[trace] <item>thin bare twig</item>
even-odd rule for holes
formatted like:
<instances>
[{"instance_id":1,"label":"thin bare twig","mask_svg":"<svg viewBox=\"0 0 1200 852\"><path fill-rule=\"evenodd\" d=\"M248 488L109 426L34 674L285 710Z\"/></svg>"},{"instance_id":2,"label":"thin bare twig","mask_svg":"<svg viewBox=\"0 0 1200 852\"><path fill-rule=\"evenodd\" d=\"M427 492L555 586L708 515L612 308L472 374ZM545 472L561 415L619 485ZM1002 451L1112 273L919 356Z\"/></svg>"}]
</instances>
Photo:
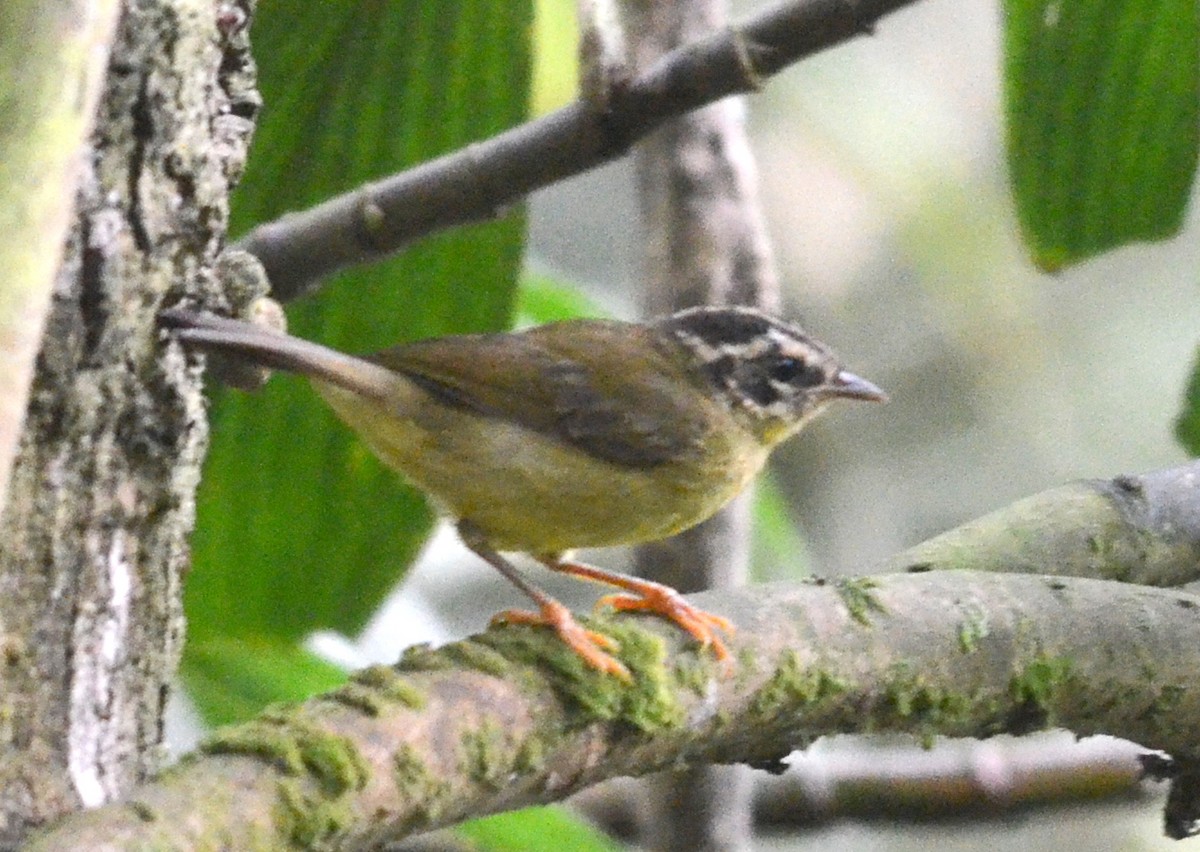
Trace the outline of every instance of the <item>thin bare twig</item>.
<instances>
[{"instance_id":1,"label":"thin bare twig","mask_svg":"<svg viewBox=\"0 0 1200 852\"><path fill-rule=\"evenodd\" d=\"M871 31L880 17L910 4L914 0L798 0L759 13L742 24L676 50L611 95L608 111L596 111L588 100L578 101L549 115L473 145L251 230L237 245L261 258L278 298L287 301L313 289L321 279L347 266L381 259L414 240L446 228L495 217L533 191L621 156L633 143L669 119L730 95L753 91L779 70L805 57Z\"/></svg>"},{"instance_id":2,"label":"thin bare twig","mask_svg":"<svg viewBox=\"0 0 1200 852\"><path fill-rule=\"evenodd\" d=\"M784 774L755 773L753 812L758 831L795 831L843 819L911 822L972 816L1009 817L1018 810L1119 797L1151 799L1143 764L1146 749L1128 741L1100 736L1080 740L1062 730L1006 740L941 740L930 750L915 742L898 742L893 738L841 738L790 757ZM584 790L569 801L571 806L615 837L632 843L634 825L644 797L636 779L616 779Z\"/></svg>"}]
</instances>

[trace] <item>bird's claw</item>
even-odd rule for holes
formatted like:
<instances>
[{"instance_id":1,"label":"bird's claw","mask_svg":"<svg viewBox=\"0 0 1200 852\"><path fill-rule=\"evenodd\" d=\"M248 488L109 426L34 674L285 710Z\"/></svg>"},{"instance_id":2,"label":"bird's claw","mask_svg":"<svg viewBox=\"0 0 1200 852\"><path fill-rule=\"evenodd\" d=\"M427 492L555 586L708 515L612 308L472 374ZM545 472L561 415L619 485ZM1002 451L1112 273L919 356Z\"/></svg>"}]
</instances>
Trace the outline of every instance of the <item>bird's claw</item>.
<instances>
[{"instance_id":1,"label":"bird's claw","mask_svg":"<svg viewBox=\"0 0 1200 852\"><path fill-rule=\"evenodd\" d=\"M589 665L605 673L613 675L626 682L632 682L632 677L627 667L605 651L619 650L619 644L610 636L582 627L566 607L556 601L549 601L541 606L540 611L508 610L497 614L491 619L491 624L521 624L551 627L562 640Z\"/></svg>"},{"instance_id":2,"label":"bird's claw","mask_svg":"<svg viewBox=\"0 0 1200 852\"><path fill-rule=\"evenodd\" d=\"M723 617L691 605L674 589L656 584L648 584L643 588L638 588L638 594L612 594L604 596L597 602L597 608L607 606L619 612L630 611L650 612L665 617L686 631L705 647L711 647L718 660L725 662L731 660L731 654L718 632L733 634L736 629L733 623Z\"/></svg>"}]
</instances>

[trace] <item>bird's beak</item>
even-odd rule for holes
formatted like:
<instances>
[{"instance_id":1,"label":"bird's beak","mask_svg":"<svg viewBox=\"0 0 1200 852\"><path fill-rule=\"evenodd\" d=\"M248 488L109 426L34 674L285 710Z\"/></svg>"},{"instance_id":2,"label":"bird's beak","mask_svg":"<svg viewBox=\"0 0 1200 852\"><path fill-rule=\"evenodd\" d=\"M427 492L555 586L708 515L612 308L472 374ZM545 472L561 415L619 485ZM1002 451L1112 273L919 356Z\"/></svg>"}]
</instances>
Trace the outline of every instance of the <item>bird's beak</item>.
<instances>
[{"instance_id":1,"label":"bird's beak","mask_svg":"<svg viewBox=\"0 0 1200 852\"><path fill-rule=\"evenodd\" d=\"M874 384L850 372L844 370L839 372L835 378L827 387L825 392L828 396L853 399L876 402L886 402L888 398L887 394Z\"/></svg>"}]
</instances>

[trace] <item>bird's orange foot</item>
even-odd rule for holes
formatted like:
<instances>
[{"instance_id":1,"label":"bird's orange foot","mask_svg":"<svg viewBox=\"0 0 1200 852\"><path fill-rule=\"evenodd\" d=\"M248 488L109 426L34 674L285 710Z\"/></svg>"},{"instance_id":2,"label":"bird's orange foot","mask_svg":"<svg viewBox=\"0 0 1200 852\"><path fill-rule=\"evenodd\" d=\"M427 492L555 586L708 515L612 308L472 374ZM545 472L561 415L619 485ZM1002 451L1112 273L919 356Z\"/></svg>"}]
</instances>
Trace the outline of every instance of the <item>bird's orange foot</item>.
<instances>
[{"instance_id":1,"label":"bird's orange foot","mask_svg":"<svg viewBox=\"0 0 1200 852\"><path fill-rule=\"evenodd\" d=\"M550 601L542 605L539 612L520 610L508 610L497 614L491 619L492 624L519 624L538 625L551 627L565 643L591 666L628 682L632 682L632 676L626 666L605 651L618 649L618 643L607 635L584 628L577 622L566 607L556 601Z\"/></svg>"},{"instance_id":2,"label":"bird's orange foot","mask_svg":"<svg viewBox=\"0 0 1200 852\"><path fill-rule=\"evenodd\" d=\"M613 594L602 597L597 603L597 607L609 606L618 611L646 611L663 616L685 630L705 647L711 647L717 659L726 663L731 659L730 652L717 631L732 634L736 629L732 622L723 617L700 609L689 604L678 591L667 586L647 581L643 583L639 581L634 594Z\"/></svg>"}]
</instances>

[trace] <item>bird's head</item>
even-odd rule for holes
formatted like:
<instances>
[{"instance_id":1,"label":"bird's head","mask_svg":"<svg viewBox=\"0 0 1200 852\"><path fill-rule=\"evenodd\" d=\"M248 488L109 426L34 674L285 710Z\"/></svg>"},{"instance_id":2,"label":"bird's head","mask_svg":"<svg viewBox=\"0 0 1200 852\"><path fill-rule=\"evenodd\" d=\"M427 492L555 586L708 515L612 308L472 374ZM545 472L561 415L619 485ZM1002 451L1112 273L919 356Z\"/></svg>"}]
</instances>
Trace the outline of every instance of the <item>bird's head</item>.
<instances>
[{"instance_id":1,"label":"bird's head","mask_svg":"<svg viewBox=\"0 0 1200 852\"><path fill-rule=\"evenodd\" d=\"M685 310L658 320L655 326L666 340L679 347L701 381L764 443L771 446L794 433L835 398L885 402L886 394L872 383L844 369L833 351L795 326L748 307L701 307Z\"/></svg>"}]
</instances>

